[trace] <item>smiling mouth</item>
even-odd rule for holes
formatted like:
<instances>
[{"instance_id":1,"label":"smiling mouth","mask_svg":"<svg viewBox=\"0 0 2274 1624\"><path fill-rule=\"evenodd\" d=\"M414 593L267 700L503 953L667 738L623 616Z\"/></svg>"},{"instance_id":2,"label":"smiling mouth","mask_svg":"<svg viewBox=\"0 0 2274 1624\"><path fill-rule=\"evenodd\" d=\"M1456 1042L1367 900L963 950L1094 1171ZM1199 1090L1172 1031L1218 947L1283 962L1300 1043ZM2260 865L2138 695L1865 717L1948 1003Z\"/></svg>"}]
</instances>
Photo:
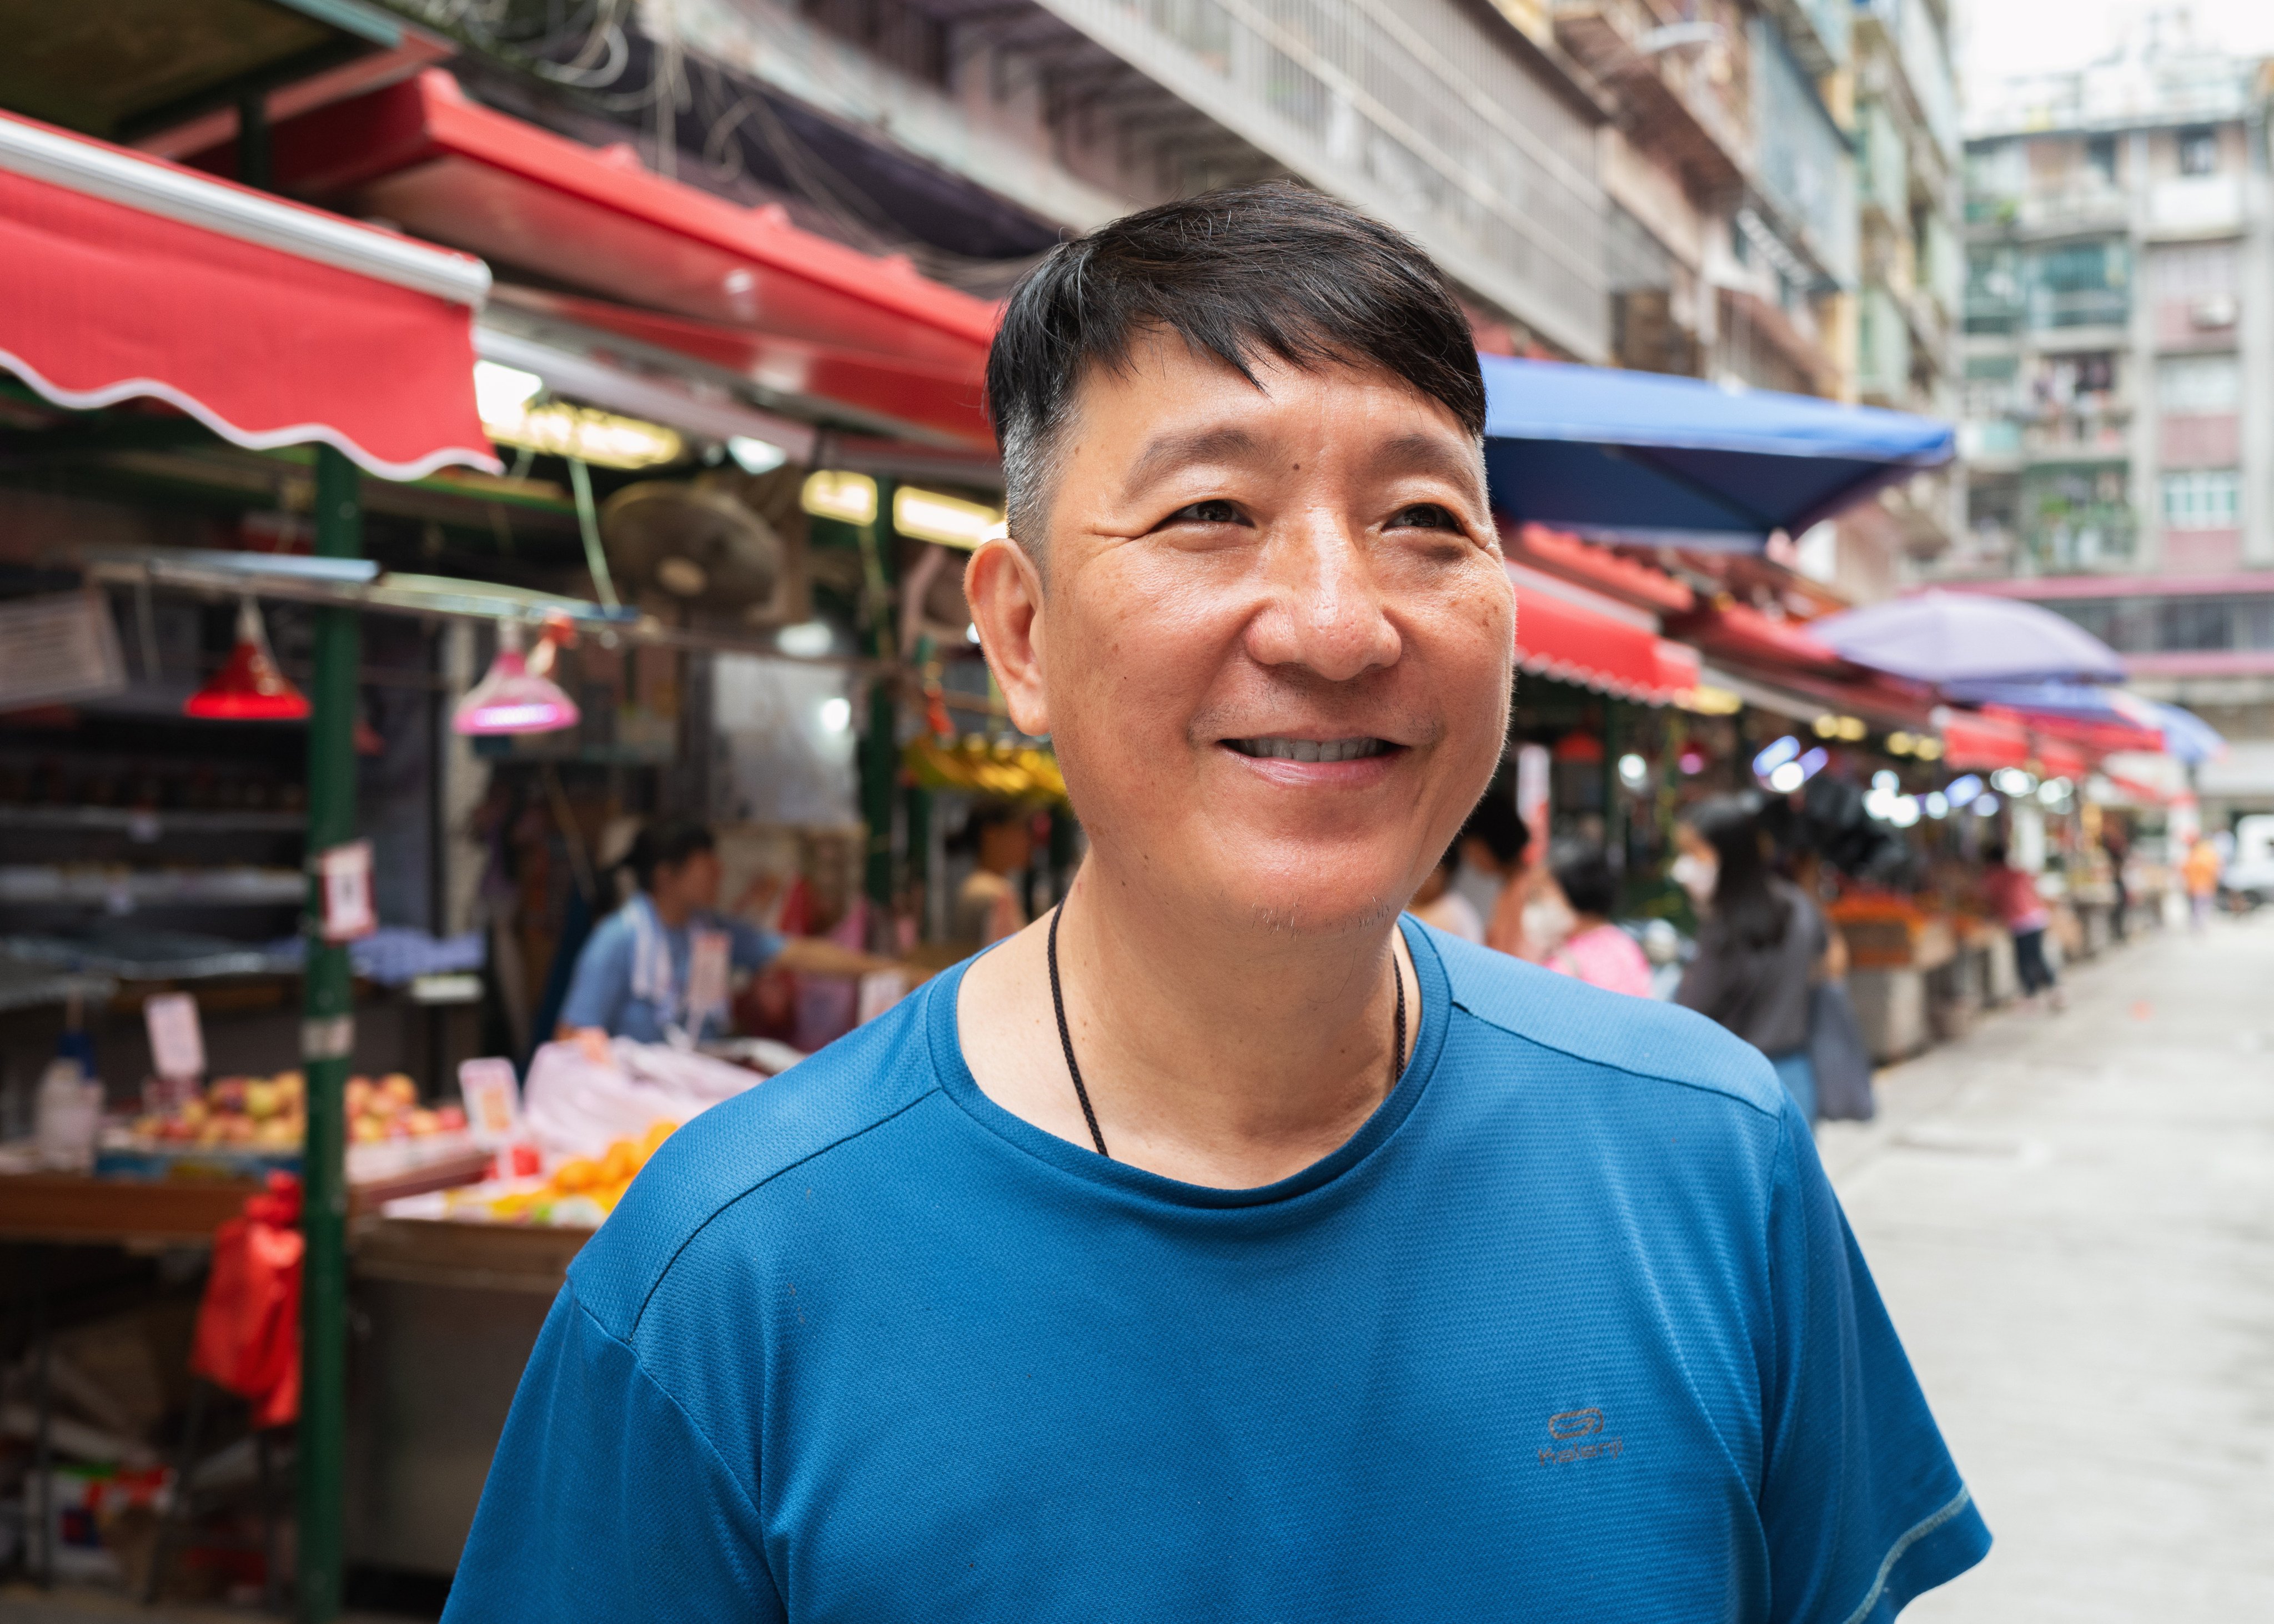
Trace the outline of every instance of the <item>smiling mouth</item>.
<instances>
[{"instance_id":1,"label":"smiling mouth","mask_svg":"<svg viewBox=\"0 0 2274 1624\"><path fill-rule=\"evenodd\" d=\"M1317 740L1279 737L1230 738L1221 742L1236 752L1256 759L1279 759L1306 763L1336 763L1362 759L1386 754L1397 747L1381 738L1359 737L1332 740Z\"/></svg>"}]
</instances>

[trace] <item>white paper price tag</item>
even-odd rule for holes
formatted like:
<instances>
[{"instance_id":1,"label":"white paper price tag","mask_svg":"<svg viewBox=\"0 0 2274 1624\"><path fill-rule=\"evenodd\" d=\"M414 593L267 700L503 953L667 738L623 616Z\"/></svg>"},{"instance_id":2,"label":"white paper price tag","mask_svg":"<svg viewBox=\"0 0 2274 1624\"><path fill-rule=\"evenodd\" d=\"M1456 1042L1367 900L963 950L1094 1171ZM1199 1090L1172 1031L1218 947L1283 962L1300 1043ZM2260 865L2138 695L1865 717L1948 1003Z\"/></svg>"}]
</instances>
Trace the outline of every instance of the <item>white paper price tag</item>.
<instances>
[{"instance_id":1,"label":"white paper price tag","mask_svg":"<svg viewBox=\"0 0 2274 1624\"><path fill-rule=\"evenodd\" d=\"M688 1025L690 1034L698 1034L705 1019L723 1015L728 1004L731 939L726 931L698 929L690 933L688 1010Z\"/></svg>"},{"instance_id":2,"label":"white paper price tag","mask_svg":"<svg viewBox=\"0 0 2274 1624\"><path fill-rule=\"evenodd\" d=\"M152 1054L152 1070L159 1078L172 1080L192 1080L204 1075L207 1062L199 1011L193 996L184 992L152 995L145 1002L146 1029Z\"/></svg>"},{"instance_id":3,"label":"white paper price tag","mask_svg":"<svg viewBox=\"0 0 2274 1624\"><path fill-rule=\"evenodd\" d=\"M462 1098L471 1137L480 1145L491 1148L512 1141L518 1137L521 1119L519 1090L512 1062L500 1058L478 1058L463 1062L458 1071Z\"/></svg>"},{"instance_id":4,"label":"white paper price tag","mask_svg":"<svg viewBox=\"0 0 2274 1624\"><path fill-rule=\"evenodd\" d=\"M343 943L370 935L378 928L372 897L372 849L369 841L358 841L326 850L316 858L322 907L321 933L326 942Z\"/></svg>"}]
</instances>

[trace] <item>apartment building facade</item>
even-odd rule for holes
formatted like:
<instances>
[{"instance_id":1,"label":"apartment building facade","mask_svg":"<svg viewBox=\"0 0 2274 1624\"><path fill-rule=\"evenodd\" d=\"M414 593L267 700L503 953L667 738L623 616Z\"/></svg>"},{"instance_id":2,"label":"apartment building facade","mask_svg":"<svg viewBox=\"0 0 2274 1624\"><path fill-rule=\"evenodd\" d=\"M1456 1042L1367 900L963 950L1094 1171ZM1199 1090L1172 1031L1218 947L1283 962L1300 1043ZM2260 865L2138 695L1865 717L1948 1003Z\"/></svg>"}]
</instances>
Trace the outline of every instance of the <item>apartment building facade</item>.
<instances>
[{"instance_id":1,"label":"apartment building facade","mask_svg":"<svg viewBox=\"0 0 2274 1624\"><path fill-rule=\"evenodd\" d=\"M2169 18L2151 19L2108 59L2080 71L1994 86L1983 99L1966 144L1967 252L1962 449L1967 470L1967 531L1945 571L2047 604L2104 635L2123 654L2137 687L2198 709L2236 741L2228 761L2203 769L2205 815L2274 806L2274 199L2267 163L2268 67L2200 46Z\"/></svg>"},{"instance_id":2,"label":"apartment building facade","mask_svg":"<svg viewBox=\"0 0 2274 1624\"><path fill-rule=\"evenodd\" d=\"M1856 309L1856 394L1864 402L1944 417L1954 416L1963 278L1961 114L1948 42L1949 12L1932 0L1861 0L1855 11L1855 112L1859 246ZM1842 519L1849 532L1874 531L1878 544L1867 554L1928 568L1948 550L1962 523L1963 481L1950 470L1934 470L1888 489L1879 501Z\"/></svg>"},{"instance_id":3,"label":"apartment building facade","mask_svg":"<svg viewBox=\"0 0 2274 1624\"><path fill-rule=\"evenodd\" d=\"M1557 38L1612 96L1615 116L1602 139L1602 179L1609 211L1613 352L1620 365L1945 415L1952 409L1962 274L1959 119L1946 7L1936 0L1555 0ZM1897 588L1909 560L1931 560L1948 546L1961 513L1957 481L1939 471L1905 483L1795 543L1788 559L1853 598L1878 598Z\"/></svg>"}]
</instances>

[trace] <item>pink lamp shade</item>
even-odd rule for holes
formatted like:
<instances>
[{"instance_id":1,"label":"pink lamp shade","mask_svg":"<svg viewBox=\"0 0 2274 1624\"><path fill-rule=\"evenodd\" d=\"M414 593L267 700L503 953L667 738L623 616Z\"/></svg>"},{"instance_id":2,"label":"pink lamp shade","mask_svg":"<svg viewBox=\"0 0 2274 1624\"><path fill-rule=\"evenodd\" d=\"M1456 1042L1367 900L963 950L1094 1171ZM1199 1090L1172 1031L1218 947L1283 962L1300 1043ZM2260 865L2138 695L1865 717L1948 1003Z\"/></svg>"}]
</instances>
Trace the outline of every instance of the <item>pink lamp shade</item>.
<instances>
[{"instance_id":1,"label":"pink lamp shade","mask_svg":"<svg viewBox=\"0 0 2274 1624\"><path fill-rule=\"evenodd\" d=\"M235 645L225 665L184 703L184 714L197 718L232 720L298 720L310 715L310 703L275 665L268 646L261 617L252 598L241 603Z\"/></svg>"},{"instance_id":2,"label":"pink lamp shade","mask_svg":"<svg viewBox=\"0 0 2274 1624\"><path fill-rule=\"evenodd\" d=\"M458 733L478 736L558 731L578 726L580 710L561 688L546 678L529 672L521 647L521 630L516 621L500 623L500 647L488 672L457 703L452 723Z\"/></svg>"}]
</instances>

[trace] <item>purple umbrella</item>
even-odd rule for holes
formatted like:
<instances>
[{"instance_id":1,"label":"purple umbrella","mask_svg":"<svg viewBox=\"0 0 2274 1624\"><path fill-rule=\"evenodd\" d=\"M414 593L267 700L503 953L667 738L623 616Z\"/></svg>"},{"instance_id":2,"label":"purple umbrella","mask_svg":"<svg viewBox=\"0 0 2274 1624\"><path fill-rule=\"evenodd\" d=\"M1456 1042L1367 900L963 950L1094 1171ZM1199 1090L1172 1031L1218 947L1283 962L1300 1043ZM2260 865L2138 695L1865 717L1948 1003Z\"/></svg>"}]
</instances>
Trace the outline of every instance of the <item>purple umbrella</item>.
<instances>
[{"instance_id":1,"label":"purple umbrella","mask_svg":"<svg viewBox=\"0 0 2274 1624\"><path fill-rule=\"evenodd\" d=\"M1931 590L1811 621L1807 629L1853 663L1915 680L1939 683L2062 679L2116 682L2126 675L2120 658L2107 645L2072 621L2034 604L1988 595Z\"/></svg>"}]
</instances>

